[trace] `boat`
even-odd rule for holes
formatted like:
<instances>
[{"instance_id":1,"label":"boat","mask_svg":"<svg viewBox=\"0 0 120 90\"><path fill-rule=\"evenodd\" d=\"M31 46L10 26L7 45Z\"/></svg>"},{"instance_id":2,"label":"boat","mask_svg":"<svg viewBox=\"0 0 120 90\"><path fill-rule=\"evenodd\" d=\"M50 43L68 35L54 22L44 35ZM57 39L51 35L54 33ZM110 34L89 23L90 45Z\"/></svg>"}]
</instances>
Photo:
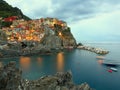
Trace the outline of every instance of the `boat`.
<instances>
[{"instance_id":1,"label":"boat","mask_svg":"<svg viewBox=\"0 0 120 90\"><path fill-rule=\"evenodd\" d=\"M116 72L117 70L118 69L112 67L109 69Z\"/></svg>"},{"instance_id":2,"label":"boat","mask_svg":"<svg viewBox=\"0 0 120 90\"><path fill-rule=\"evenodd\" d=\"M114 62L106 62L104 60L102 64L108 66L115 67L120 66L120 63Z\"/></svg>"},{"instance_id":3,"label":"boat","mask_svg":"<svg viewBox=\"0 0 120 90\"><path fill-rule=\"evenodd\" d=\"M110 69L109 68L108 72L112 73L112 70Z\"/></svg>"},{"instance_id":4,"label":"boat","mask_svg":"<svg viewBox=\"0 0 120 90\"><path fill-rule=\"evenodd\" d=\"M100 56L96 56L97 59L104 59L106 57Z\"/></svg>"},{"instance_id":5,"label":"boat","mask_svg":"<svg viewBox=\"0 0 120 90\"><path fill-rule=\"evenodd\" d=\"M117 64L109 63L101 63L104 65L113 67L117 67L118 65Z\"/></svg>"}]
</instances>

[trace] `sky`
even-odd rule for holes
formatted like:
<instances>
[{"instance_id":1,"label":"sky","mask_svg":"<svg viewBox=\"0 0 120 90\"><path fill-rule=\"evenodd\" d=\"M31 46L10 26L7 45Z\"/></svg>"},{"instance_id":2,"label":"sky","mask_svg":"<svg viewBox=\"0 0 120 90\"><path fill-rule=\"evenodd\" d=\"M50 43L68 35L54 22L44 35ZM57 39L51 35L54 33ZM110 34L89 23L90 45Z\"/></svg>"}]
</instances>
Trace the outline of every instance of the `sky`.
<instances>
[{"instance_id":1,"label":"sky","mask_svg":"<svg viewBox=\"0 0 120 90\"><path fill-rule=\"evenodd\" d=\"M120 42L120 4L120 0L4 0L14 7L17 7L22 10L23 13L27 16L33 19L38 19L42 17L54 17L67 22L68 25L71 29L72 34L73 34L77 41L78 42Z\"/></svg>"}]
</instances>

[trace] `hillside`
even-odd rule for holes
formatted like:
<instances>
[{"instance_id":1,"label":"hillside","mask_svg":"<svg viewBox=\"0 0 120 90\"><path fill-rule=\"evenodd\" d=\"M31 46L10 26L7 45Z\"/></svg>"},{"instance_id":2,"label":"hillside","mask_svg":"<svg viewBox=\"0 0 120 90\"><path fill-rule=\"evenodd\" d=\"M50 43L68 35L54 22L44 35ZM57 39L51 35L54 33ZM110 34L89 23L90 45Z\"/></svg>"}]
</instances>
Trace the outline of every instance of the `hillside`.
<instances>
[{"instance_id":1,"label":"hillside","mask_svg":"<svg viewBox=\"0 0 120 90\"><path fill-rule=\"evenodd\" d=\"M3 0L0 0L0 17L7 18L5 17L15 16L19 16L17 17L22 18L26 20L30 20L30 18L24 15L20 9L16 7L13 7Z\"/></svg>"}]
</instances>

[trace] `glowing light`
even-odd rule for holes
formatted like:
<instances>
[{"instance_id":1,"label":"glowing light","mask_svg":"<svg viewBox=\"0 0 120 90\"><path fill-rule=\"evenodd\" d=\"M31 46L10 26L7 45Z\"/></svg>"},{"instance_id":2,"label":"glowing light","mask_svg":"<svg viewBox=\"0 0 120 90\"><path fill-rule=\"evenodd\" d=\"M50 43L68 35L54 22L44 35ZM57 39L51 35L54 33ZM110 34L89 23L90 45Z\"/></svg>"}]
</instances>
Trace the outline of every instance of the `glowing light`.
<instances>
[{"instance_id":1,"label":"glowing light","mask_svg":"<svg viewBox=\"0 0 120 90\"><path fill-rule=\"evenodd\" d=\"M10 37L6 38L9 40L10 40Z\"/></svg>"},{"instance_id":2,"label":"glowing light","mask_svg":"<svg viewBox=\"0 0 120 90\"><path fill-rule=\"evenodd\" d=\"M62 36L62 34L63 33L59 32L59 36Z\"/></svg>"},{"instance_id":3,"label":"glowing light","mask_svg":"<svg viewBox=\"0 0 120 90\"><path fill-rule=\"evenodd\" d=\"M11 25L10 27L12 28L15 27Z\"/></svg>"},{"instance_id":4,"label":"glowing light","mask_svg":"<svg viewBox=\"0 0 120 90\"><path fill-rule=\"evenodd\" d=\"M42 61L43 59L39 57L38 59L37 57L37 63L38 65L42 65Z\"/></svg>"}]
</instances>

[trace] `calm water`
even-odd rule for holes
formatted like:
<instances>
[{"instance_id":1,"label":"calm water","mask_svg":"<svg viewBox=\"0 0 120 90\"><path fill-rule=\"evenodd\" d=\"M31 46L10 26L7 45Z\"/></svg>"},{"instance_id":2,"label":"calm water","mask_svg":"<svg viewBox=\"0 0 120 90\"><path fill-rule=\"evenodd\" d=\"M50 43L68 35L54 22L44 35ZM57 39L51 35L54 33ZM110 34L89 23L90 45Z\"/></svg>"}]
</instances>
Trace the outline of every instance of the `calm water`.
<instances>
[{"instance_id":1,"label":"calm water","mask_svg":"<svg viewBox=\"0 0 120 90\"><path fill-rule=\"evenodd\" d=\"M9 62L10 61L16 61L17 63L17 67L20 67L23 71L23 78L26 78L32 80L37 79L44 75L47 75L56 73L58 71L66 71L71 70L73 75L73 80L76 84L80 84L84 82L88 82L91 87L96 89L97 90L120 90L120 67L117 67L118 71L119 72L114 72L110 73L106 70L108 70L108 67L101 64L102 62L102 60L100 60L96 59L97 54L87 51L81 50L75 49L77 50L69 50L65 52L61 52L55 55L46 55L40 56L40 55L29 57L10 58L8 59L0 59L1 62L5 64ZM109 54L105 56L106 59L104 60L109 60L113 61L120 62L120 44L89 44L92 46L101 47L111 51L110 52Z\"/></svg>"}]
</instances>

